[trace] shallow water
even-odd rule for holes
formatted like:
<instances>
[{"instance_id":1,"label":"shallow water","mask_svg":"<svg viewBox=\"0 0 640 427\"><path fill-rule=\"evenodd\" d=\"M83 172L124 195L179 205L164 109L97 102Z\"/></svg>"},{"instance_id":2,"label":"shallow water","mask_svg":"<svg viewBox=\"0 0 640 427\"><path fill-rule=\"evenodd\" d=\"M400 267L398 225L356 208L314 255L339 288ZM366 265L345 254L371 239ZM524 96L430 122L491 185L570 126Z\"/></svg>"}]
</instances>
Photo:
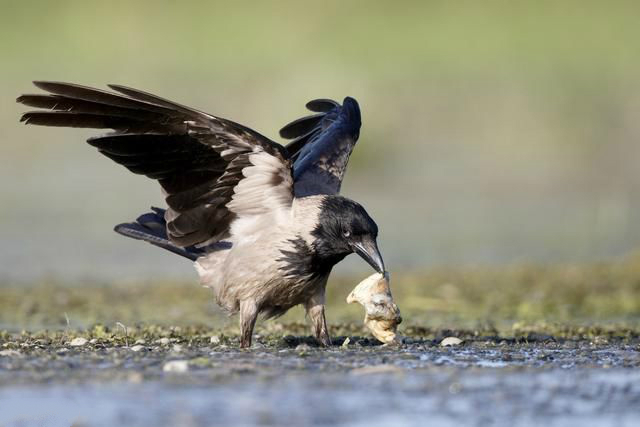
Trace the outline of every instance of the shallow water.
<instances>
[{"instance_id":1,"label":"shallow water","mask_svg":"<svg viewBox=\"0 0 640 427\"><path fill-rule=\"evenodd\" d=\"M127 425L136 426L277 425L400 426L510 425L516 426L557 425L602 425L635 426L640 419L640 373L615 370L604 373L585 369L566 371L556 369L515 371L488 368L473 370L456 368L413 372L372 374L359 376L331 374L291 375L267 381L256 381L250 375L225 384L197 385L182 385L181 380L171 379L133 385L128 383L13 387L0 391L3 410L1 416L7 426L69 426L75 421L81 421L81 425L100 426Z\"/></svg>"},{"instance_id":2,"label":"shallow water","mask_svg":"<svg viewBox=\"0 0 640 427\"><path fill-rule=\"evenodd\" d=\"M566 425L597 426L601 425L634 426L640 422L640 349L637 342L597 343L586 341L544 341L529 343L483 340L471 341L460 347L443 348L433 342L416 340L400 349L369 345L356 339L354 345L323 350L295 342L257 345L246 352L233 347L202 345L144 345L136 352L130 347L106 347L88 344L82 347L28 348L0 358L0 426L69 426L74 422L88 426L128 425L132 426L281 425L312 426L414 426L503 425L507 426ZM187 372L163 372L163 366L170 360L188 360Z\"/></svg>"}]
</instances>

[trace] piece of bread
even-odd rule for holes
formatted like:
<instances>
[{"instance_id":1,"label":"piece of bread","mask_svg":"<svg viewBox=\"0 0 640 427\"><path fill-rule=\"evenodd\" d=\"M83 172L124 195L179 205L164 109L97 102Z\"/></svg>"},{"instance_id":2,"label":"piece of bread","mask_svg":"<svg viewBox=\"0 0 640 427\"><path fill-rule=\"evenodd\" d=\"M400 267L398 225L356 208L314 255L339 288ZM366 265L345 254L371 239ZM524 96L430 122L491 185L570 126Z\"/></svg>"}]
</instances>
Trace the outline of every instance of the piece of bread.
<instances>
[{"instance_id":1,"label":"piece of bread","mask_svg":"<svg viewBox=\"0 0 640 427\"><path fill-rule=\"evenodd\" d=\"M365 309L365 315L364 322L367 327L377 339L386 344L388 343L397 342L399 338L396 333L398 324L402 321L399 310L392 297L389 285L389 275L387 271L385 274L375 273L360 282L347 297L347 303L352 303L356 302L362 305Z\"/></svg>"}]
</instances>

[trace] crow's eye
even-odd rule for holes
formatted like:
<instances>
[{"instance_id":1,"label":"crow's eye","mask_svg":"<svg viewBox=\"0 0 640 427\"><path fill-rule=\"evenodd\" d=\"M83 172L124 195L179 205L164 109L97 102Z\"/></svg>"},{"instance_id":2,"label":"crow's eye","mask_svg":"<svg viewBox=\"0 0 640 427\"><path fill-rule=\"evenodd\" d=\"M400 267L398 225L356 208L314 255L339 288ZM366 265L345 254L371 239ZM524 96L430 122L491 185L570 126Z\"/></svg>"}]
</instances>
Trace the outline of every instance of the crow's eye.
<instances>
[{"instance_id":1,"label":"crow's eye","mask_svg":"<svg viewBox=\"0 0 640 427\"><path fill-rule=\"evenodd\" d=\"M351 232L349 231L343 231L343 235L346 239L347 238L351 236Z\"/></svg>"}]
</instances>

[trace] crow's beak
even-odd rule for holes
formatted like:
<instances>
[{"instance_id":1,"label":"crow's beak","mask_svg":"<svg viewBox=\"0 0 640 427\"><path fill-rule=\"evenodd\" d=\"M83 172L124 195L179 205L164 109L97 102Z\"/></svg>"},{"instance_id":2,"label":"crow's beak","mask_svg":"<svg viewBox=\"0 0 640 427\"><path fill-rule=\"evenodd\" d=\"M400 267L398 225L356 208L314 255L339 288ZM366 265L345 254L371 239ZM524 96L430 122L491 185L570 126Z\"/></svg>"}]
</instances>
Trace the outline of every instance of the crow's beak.
<instances>
[{"instance_id":1,"label":"crow's beak","mask_svg":"<svg viewBox=\"0 0 640 427\"><path fill-rule=\"evenodd\" d=\"M364 237L361 242L356 242L351 245L354 251L368 263L378 272L384 274L385 269L383 260L380 253L376 243L375 239L368 237Z\"/></svg>"}]
</instances>

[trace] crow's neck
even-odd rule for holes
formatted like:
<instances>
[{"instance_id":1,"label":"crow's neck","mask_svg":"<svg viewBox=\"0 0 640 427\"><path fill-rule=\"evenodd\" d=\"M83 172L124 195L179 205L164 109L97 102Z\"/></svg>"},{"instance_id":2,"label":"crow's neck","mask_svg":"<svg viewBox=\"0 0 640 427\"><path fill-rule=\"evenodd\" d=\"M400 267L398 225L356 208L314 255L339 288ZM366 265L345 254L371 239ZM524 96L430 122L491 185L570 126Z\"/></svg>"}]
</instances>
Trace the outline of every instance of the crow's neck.
<instances>
[{"instance_id":1,"label":"crow's neck","mask_svg":"<svg viewBox=\"0 0 640 427\"><path fill-rule=\"evenodd\" d=\"M345 258L350 253L337 253L329 250L319 242L308 244L302 237L292 241L293 247L291 251L282 251L283 256L279 260L284 262L284 270L289 274L304 276L311 276L316 277L328 275L336 264Z\"/></svg>"}]
</instances>

